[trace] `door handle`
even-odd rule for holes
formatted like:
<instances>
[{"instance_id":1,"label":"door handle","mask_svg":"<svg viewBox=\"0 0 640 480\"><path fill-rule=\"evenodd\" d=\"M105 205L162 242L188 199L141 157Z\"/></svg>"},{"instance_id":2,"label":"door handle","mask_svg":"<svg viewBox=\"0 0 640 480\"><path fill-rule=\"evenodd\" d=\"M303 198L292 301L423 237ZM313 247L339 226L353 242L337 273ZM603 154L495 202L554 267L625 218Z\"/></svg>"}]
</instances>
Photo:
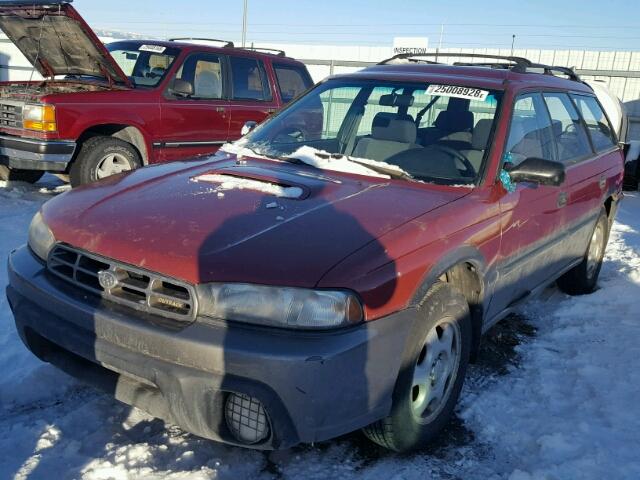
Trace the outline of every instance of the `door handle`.
<instances>
[{"instance_id":1,"label":"door handle","mask_svg":"<svg viewBox=\"0 0 640 480\"><path fill-rule=\"evenodd\" d=\"M601 190L605 188L607 184L607 179L604 175L600 177L599 182L599 186Z\"/></svg>"},{"instance_id":2,"label":"door handle","mask_svg":"<svg viewBox=\"0 0 640 480\"><path fill-rule=\"evenodd\" d=\"M225 112L226 111L225 107L224 107L218 106L220 107L216 107L216 112L221 113Z\"/></svg>"},{"instance_id":3,"label":"door handle","mask_svg":"<svg viewBox=\"0 0 640 480\"><path fill-rule=\"evenodd\" d=\"M565 192L560 192L557 199L557 207L560 208L566 206L567 202L567 193Z\"/></svg>"}]
</instances>

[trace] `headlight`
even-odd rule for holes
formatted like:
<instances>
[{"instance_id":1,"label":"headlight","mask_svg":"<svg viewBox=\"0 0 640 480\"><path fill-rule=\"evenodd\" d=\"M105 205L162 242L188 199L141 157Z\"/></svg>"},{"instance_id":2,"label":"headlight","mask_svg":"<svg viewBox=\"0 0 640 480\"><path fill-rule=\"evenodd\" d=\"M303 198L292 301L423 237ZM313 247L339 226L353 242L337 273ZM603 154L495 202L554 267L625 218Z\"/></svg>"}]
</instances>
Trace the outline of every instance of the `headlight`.
<instances>
[{"instance_id":1,"label":"headlight","mask_svg":"<svg viewBox=\"0 0 640 480\"><path fill-rule=\"evenodd\" d=\"M214 283L199 286L199 314L210 317L263 325L300 329L326 329L353 325L363 320L363 311L360 302L353 293L341 291L315 290L299 288L264 286L249 284L218 284Z\"/></svg>"},{"instance_id":2,"label":"headlight","mask_svg":"<svg viewBox=\"0 0 640 480\"><path fill-rule=\"evenodd\" d=\"M56 114L54 105L25 105L23 108L23 128L43 132L53 132L57 131Z\"/></svg>"},{"instance_id":3,"label":"headlight","mask_svg":"<svg viewBox=\"0 0 640 480\"><path fill-rule=\"evenodd\" d=\"M55 244L55 237L44 221L40 212L38 212L34 217L30 225L28 243L33 252L40 258L46 262L49 253Z\"/></svg>"}]
</instances>

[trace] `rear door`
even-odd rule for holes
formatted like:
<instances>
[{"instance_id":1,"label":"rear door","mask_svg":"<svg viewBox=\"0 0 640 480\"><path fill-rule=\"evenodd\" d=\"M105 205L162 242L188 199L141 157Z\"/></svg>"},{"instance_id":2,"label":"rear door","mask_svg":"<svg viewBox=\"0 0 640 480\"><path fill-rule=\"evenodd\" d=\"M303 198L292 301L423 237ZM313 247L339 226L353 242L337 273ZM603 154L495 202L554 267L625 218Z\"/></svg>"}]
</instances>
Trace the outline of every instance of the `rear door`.
<instances>
[{"instance_id":1,"label":"rear door","mask_svg":"<svg viewBox=\"0 0 640 480\"><path fill-rule=\"evenodd\" d=\"M252 57L234 56L229 56L229 72L228 76L230 85L229 92L230 97L229 106L230 125L229 130L229 140L235 140L240 138L242 128L247 121L261 122L269 115L277 110L278 106L273 86L269 78L263 61Z\"/></svg>"},{"instance_id":2,"label":"rear door","mask_svg":"<svg viewBox=\"0 0 640 480\"><path fill-rule=\"evenodd\" d=\"M562 214L562 187L538 185L523 182L518 184L514 192L505 192L499 202L503 219L500 258L498 266L498 277L490 307L489 317L497 314L526 295L553 276L559 269ZM507 144L502 162L516 165L528 158L533 157L555 160L556 153L552 138L551 122L541 93L527 93L516 98L510 124Z\"/></svg>"},{"instance_id":3,"label":"rear door","mask_svg":"<svg viewBox=\"0 0 640 480\"><path fill-rule=\"evenodd\" d=\"M166 161L213 153L229 139L229 102L226 98L225 92L228 88L225 78L226 69L225 58L221 55L205 52L197 52L189 55L176 73L161 101L161 139L154 144L154 148L160 148L161 158ZM172 87L175 79L190 83L194 94L188 96L177 94Z\"/></svg>"}]
</instances>

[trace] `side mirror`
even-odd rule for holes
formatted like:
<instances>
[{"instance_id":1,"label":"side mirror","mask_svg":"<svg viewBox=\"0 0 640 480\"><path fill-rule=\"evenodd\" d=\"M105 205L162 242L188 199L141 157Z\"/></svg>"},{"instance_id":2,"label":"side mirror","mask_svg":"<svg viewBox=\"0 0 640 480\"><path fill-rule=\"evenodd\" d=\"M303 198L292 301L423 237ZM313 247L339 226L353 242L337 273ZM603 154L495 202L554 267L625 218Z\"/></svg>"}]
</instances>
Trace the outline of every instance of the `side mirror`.
<instances>
[{"instance_id":1,"label":"side mirror","mask_svg":"<svg viewBox=\"0 0 640 480\"><path fill-rule=\"evenodd\" d=\"M258 124L256 121L246 121L241 130L241 135L244 136L251 132L251 131L255 129Z\"/></svg>"},{"instance_id":2,"label":"side mirror","mask_svg":"<svg viewBox=\"0 0 640 480\"><path fill-rule=\"evenodd\" d=\"M517 166L510 164L505 164L505 169L509 174L512 181L516 183L521 182L528 182L542 185L559 186L564 183L565 177L565 167L562 163L534 157L529 157Z\"/></svg>"},{"instance_id":3,"label":"side mirror","mask_svg":"<svg viewBox=\"0 0 640 480\"><path fill-rule=\"evenodd\" d=\"M171 93L177 96L184 97L191 97L194 93L194 89L192 83L181 79L174 79L171 89Z\"/></svg>"}]
</instances>

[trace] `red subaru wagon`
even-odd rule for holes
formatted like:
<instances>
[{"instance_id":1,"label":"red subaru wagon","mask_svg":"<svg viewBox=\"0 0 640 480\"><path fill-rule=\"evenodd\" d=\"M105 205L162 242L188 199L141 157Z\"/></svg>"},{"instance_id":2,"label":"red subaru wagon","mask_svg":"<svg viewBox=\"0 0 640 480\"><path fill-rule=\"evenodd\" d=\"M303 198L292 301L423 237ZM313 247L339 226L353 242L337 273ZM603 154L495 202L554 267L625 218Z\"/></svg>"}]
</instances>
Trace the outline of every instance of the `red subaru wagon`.
<instances>
[{"instance_id":1,"label":"red subaru wagon","mask_svg":"<svg viewBox=\"0 0 640 480\"><path fill-rule=\"evenodd\" d=\"M235 48L230 41L220 47L176 41L132 40L111 43L105 47L68 1L12 1L0 3L0 27L46 80L35 82L0 82L0 179L35 182L47 171L68 176L73 186L88 183L113 174L151 164L213 153L226 141L238 139L246 122L259 122L314 84L304 64L287 57L280 51Z\"/></svg>"},{"instance_id":2,"label":"red subaru wagon","mask_svg":"<svg viewBox=\"0 0 640 480\"><path fill-rule=\"evenodd\" d=\"M621 195L624 158L610 124L594 94L570 69L538 65L519 57L491 57L473 66L474 56L463 56L464 64L431 64L411 55L402 55L360 72L330 77L213 158L148 167L67 192L47 202L31 223L28 244L10 254L8 297L22 341L40 358L106 389L117 398L206 438L258 449L275 449L328 439L362 428L371 440L399 452L423 447L447 424L462 388L468 363L473 360L484 331L553 282L570 294L586 294L595 289L610 230Z\"/></svg>"}]
</instances>

